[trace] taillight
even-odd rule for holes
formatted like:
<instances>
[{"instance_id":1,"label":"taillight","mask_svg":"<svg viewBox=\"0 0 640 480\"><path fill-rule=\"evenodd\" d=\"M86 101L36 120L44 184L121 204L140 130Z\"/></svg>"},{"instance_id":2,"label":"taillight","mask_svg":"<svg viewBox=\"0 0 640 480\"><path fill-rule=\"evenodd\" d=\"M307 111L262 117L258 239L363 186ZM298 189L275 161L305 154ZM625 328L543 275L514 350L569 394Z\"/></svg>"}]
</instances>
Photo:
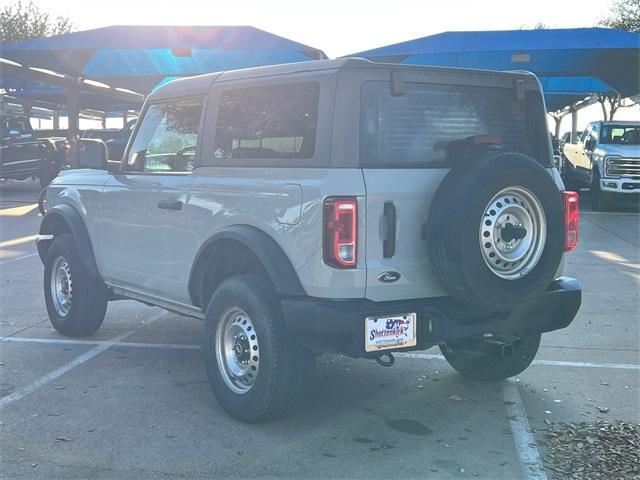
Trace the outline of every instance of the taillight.
<instances>
[{"instance_id":1,"label":"taillight","mask_svg":"<svg viewBox=\"0 0 640 480\"><path fill-rule=\"evenodd\" d=\"M565 219L565 233L564 252L573 251L576 247L578 242L579 207L579 193L572 191L563 191Z\"/></svg>"},{"instance_id":2,"label":"taillight","mask_svg":"<svg viewBox=\"0 0 640 480\"><path fill-rule=\"evenodd\" d=\"M71 147L71 143L68 141L70 140L65 140L63 146L62 152L64 157L68 159L70 151Z\"/></svg>"},{"instance_id":3,"label":"taillight","mask_svg":"<svg viewBox=\"0 0 640 480\"><path fill-rule=\"evenodd\" d=\"M324 204L324 259L326 263L332 266L340 268L354 268L357 263L357 199L353 197L333 197L326 200Z\"/></svg>"}]
</instances>

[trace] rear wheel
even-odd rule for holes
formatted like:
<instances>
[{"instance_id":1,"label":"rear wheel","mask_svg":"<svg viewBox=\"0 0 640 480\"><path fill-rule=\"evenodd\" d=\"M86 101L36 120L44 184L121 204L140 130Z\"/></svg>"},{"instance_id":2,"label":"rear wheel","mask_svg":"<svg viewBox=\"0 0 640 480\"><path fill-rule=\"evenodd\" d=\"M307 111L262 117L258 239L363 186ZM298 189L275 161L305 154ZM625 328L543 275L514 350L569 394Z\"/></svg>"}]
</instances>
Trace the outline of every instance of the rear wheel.
<instances>
[{"instance_id":1,"label":"rear wheel","mask_svg":"<svg viewBox=\"0 0 640 480\"><path fill-rule=\"evenodd\" d=\"M39 170L38 177L39 182L42 187L46 186L59 174L60 170L60 163L59 159L52 154L51 158L48 158L44 161L42 163Z\"/></svg>"},{"instance_id":2,"label":"rear wheel","mask_svg":"<svg viewBox=\"0 0 640 480\"><path fill-rule=\"evenodd\" d=\"M78 255L74 239L70 233L56 235L49 249L45 260L44 287L45 301L50 320L54 328L62 334L70 336L87 336L96 332L100 327L105 316L108 298L107 289L103 282L91 276Z\"/></svg>"},{"instance_id":3,"label":"rear wheel","mask_svg":"<svg viewBox=\"0 0 640 480\"><path fill-rule=\"evenodd\" d=\"M579 192L580 188L580 183L576 180L575 176L574 167L565 159L563 159L562 178L564 185L566 190Z\"/></svg>"},{"instance_id":4,"label":"rear wheel","mask_svg":"<svg viewBox=\"0 0 640 480\"><path fill-rule=\"evenodd\" d=\"M269 420L285 415L292 409L301 389L305 372L312 364L312 356L291 339L285 330L277 296L273 290L268 279L260 275L249 274L236 276L224 281L211 296L205 317L206 327L204 350L207 375L214 394L220 405L232 416L242 421L251 423Z\"/></svg>"},{"instance_id":5,"label":"rear wheel","mask_svg":"<svg viewBox=\"0 0 640 480\"><path fill-rule=\"evenodd\" d=\"M525 370L533 361L538 351L541 335L536 334L524 337L514 343L512 355L507 357L502 357L481 351L473 351L457 349L455 344L440 347L442 353L449 364L463 376L477 380L488 381L499 381L517 375Z\"/></svg>"}]
</instances>

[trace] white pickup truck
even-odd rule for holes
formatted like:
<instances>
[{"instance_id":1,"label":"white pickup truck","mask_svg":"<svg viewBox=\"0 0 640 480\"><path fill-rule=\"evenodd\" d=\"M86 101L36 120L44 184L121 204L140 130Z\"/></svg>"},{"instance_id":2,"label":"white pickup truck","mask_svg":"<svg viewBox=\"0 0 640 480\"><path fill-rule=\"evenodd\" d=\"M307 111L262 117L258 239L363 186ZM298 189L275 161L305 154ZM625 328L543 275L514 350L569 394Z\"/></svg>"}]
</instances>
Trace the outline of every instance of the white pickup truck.
<instances>
[{"instance_id":1,"label":"white pickup truck","mask_svg":"<svg viewBox=\"0 0 640 480\"><path fill-rule=\"evenodd\" d=\"M563 148L564 161L563 170L564 181L568 188L577 188L588 185L591 189L591 201L593 210L606 210L623 194L640 194L640 121L597 121L589 124L576 144L566 143Z\"/></svg>"}]
</instances>

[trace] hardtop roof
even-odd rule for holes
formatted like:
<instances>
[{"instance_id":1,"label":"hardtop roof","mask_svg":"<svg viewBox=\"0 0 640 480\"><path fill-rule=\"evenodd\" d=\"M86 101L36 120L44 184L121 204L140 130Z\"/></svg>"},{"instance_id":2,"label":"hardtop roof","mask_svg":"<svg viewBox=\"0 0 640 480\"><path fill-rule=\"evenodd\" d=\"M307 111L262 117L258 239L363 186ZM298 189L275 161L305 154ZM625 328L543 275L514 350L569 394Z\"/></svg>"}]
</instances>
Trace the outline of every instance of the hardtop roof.
<instances>
[{"instance_id":1,"label":"hardtop roof","mask_svg":"<svg viewBox=\"0 0 640 480\"><path fill-rule=\"evenodd\" d=\"M318 60L285 64L262 66L242 69L211 73L178 79L168 82L149 95L149 99L153 101L172 98L207 94L214 82L221 82L236 81L269 76L293 74L307 72L352 69L378 69L412 71L428 71L471 72L488 75L494 75L530 78L536 78L531 72L523 71L501 71L485 70L451 67L412 65L373 62L366 59L349 57L329 60Z\"/></svg>"}]
</instances>

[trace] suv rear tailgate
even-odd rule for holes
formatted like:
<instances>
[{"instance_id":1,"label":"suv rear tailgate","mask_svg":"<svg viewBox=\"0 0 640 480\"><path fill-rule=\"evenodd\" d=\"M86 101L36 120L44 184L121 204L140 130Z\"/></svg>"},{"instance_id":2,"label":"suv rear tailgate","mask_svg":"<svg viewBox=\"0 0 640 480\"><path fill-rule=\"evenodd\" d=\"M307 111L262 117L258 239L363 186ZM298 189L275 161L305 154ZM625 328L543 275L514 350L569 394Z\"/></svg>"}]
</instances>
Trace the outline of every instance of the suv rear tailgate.
<instances>
[{"instance_id":1,"label":"suv rear tailgate","mask_svg":"<svg viewBox=\"0 0 640 480\"><path fill-rule=\"evenodd\" d=\"M367 242L365 251L367 274L366 298L376 301L394 300L442 296L446 294L429 268L427 254L427 246L423 237L431 201L439 184L449 169L364 169L367 214L366 231ZM386 283L382 277L386 271L400 274L399 279L392 283ZM392 253L389 245L385 253L385 240L392 243L395 236L395 248ZM393 220L393 210L395 210L395 226Z\"/></svg>"}]
</instances>

